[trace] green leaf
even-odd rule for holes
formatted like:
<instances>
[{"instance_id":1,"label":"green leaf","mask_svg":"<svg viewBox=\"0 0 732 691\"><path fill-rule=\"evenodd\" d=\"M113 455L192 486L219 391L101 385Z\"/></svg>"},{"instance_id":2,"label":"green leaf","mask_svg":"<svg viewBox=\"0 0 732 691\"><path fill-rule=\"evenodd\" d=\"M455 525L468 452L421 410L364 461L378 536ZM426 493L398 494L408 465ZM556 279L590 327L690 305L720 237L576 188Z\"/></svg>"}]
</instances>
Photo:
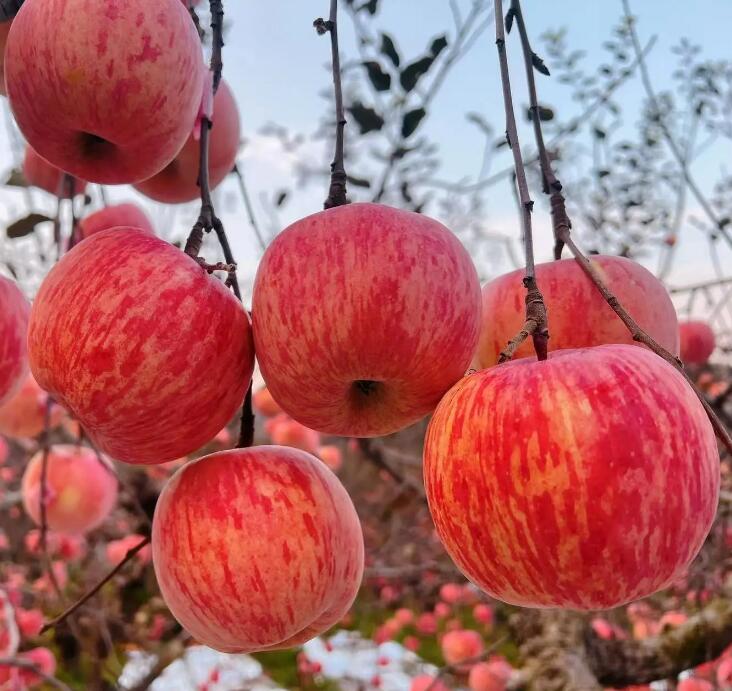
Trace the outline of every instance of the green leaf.
<instances>
[{"instance_id":1,"label":"green leaf","mask_svg":"<svg viewBox=\"0 0 732 691\"><path fill-rule=\"evenodd\" d=\"M380 52L391 60L392 64L396 67L399 67L400 63L400 57L396 45L391 37L385 33L381 33L381 43Z\"/></svg>"},{"instance_id":2,"label":"green leaf","mask_svg":"<svg viewBox=\"0 0 732 691\"><path fill-rule=\"evenodd\" d=\"M362 64L367 70L369 79L374 87L377 91L388 91L391 86L391 75L383 71L381 65L375 61L367 61Z\"/></svg>"},{"instance_id":3,"label":"green leaf","mask_svg":"<svg viewBox=\"0 0 732 691\"><path fill-rule=\"evenodd\" d=\"M357 100L348 110L358 125L361 134L365 134L369 132L381 130L384 124L384 120L374 109L364 105Z\"/></svg>"},{"instance_id":4,"label":"green leaf","mask_svg":"<svg viewBox=\"0 0 732 691\"><path fill-rule=\"evenodd\" d=\"M425 108L421 108L414 109L406 113L403 119L401 131L404 138L407 138L413 134L426 114Z\"/></svg>"},{"instance_id":5,"label":"green leaf","mask_svg":"<svg viewBox=\"0 0 732 691\"><path fill-rule=\"evenodd\" d=\"M422 76L427 73L435 60L434 56L430 55L417 60L411 63L403 69L400 75L400 83L405 92L409 93L413 90Z\"/></svg>"},{"instance_id":6,"label":"green leaf","mask_svg":"<svg viewBox=\"0 0 732 691\"><path fill-rule=\"evenodd\" d=\"M9 239L17 239L28 235L33 232L38 224L54 220L46 215L36 213L32 213L27 216L16 221L7 227L6 234Z\"/></svg>"}]
</instances>

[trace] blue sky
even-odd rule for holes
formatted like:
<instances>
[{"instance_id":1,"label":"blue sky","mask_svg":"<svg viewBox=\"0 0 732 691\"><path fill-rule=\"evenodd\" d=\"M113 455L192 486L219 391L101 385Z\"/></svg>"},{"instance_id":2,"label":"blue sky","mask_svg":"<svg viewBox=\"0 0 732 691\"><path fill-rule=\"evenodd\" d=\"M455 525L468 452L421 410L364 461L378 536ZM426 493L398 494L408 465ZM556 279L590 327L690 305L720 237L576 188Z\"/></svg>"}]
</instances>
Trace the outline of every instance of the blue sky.
<instances>
[{"instance_id":1,"label":"blue sky","mask_svg":"<svg viewBox=\"0 0 732 691\"><path fill-rule=\"evenodd\" d=\"M328 13L328 0L270 0L266 2L229 2L225 3L231 27L225 51L225 76L236 94L248 143L241 158L257 213L262 214L259 196L290 185L291 163L259 130L271 120L295 132L312 133L326 103L318 93L329 84L329 47L327 37L319 37L311 27L314 18ZM492 26L470 53L455 68L433 106L425 131L439 144L443 167L439 177L453 180L478 171L482 144L476 137L476 130L464 122L465 111L480 111L500 132L503 127L503 112ZM648 61L658 89L669 85L669 49L684 35L703 45L707 55L721 59L729 56L729 29L732 25L732 1L712 0L701 9L697 3L656 0L635 0L633 5L642 38L657 34L658 42ZM550 3L543 0L523 0L529 31L538 49L538 37L544 30L567 27L571 44L588 52L590 65L601 61L600 46L621 14L620 0L566 0ZM377 24L397 37L403 56L419 56L435 35L454 30L448 0L383 0ZM219 194L220 207L245 277L254 273L258 252L233 181L226 182ZM683 257L671 277L677 283L713 276L704 239L696 230L684 228L679 254ZM499 232L518 238L518 222L507 186L494 188L488 195L487 222ZM283 225L300 216L320 209L325 191L311 186L289 204L280 218ZM576 106L568 101L566 90L553 79L539 78L540 100L569 115L576 112ZM196 206L179 208L173 213L156 206L148 206L157 223L179 233L195 219ZM715 148L696 164L694 172L707 189L729 156L729 148ZM540 205L536 211L537 259L549 259L550 242L547 214ZM523 71L516 39L512 34L509 46L517 104L525 105ZM643 94L639 81L631 80L617 95L631 114L639 108ZM348 18L342 15L341 38L343 58L355 57L354 33ZM23 202L18 195L5 195L2 220L16 216ZM7 169L12 162L5 127L0 128L0 162ZM127 187L110 191L113 199L135 198ZM322 143L312 143L314 158L322 152ZM523 141L530 141L530 132L521 121ZM732 254L725 251L721 260L728 263ZM456 0L465 9L471 0ZM48 207L52 202L44 198L37 202ZM358 136L352 126L347 136Z\"/></svg>"}]
</instances>

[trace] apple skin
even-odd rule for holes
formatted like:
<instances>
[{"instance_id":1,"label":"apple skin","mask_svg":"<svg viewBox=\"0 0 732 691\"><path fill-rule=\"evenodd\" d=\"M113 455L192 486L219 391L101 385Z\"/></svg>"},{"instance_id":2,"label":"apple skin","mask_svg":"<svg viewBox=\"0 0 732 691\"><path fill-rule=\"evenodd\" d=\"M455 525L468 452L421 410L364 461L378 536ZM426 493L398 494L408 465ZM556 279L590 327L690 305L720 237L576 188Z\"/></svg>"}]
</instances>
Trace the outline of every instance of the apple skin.
<instances>
[{"instance_id":1,"label":"apple skin","mask_svg":"<svg viewBox=\"0 0 732 691\"><path fill-rule=\"evenodd\" d=\"M200 41L190 16L178 0L106 0L26 0L11 25L5 53L5 74L9 103L19 127L27 140L44 159L84 180L106 184L133 183L150 177L166 166L179 151L193 128L201 102L205 72Z\"/></svg>"},{"instance_id":2,"label":"apple skin","mask_svg":"<svg viewBox=\"0 0 732 691\"><path fill-rule=\"evenodd\" d=\"M690 320L679 324L680 341L681 345L680 350L680 355L681 359L685 364L696 365L703 365L708 361L716 346L716 341L714 332L706 322Z\"/></svg>"},{"instance_id":3,"label":"apple skin","mask_svg":"<svg viewBox=\"0 0 732 691\"><path fill-rule=\"evenodd\" d=\"M155 509L152 532L153 562L161 592L175 619L200 642L222 652L250 652L294 647L320 634L338 622L349 609L357 593L363 573L364 547L360 523L351 499L334 474L321 461L301 450L275 446L260 446L214 453L181 467L163 489Z\"/></svg>"},{"instance_id":4,"label":"apple skin","mask_svg":"<svg viewBox=\"0 0 732 691\"><path fill-rule=\"evenodd\" d=\"M171 163L153 177L135 185L135 189L144 195L160 203L175 204L189 202L199 198L200 190L198 183L200 160L200 139L191 133L183 147ZM214 98L213 121L209 143L209 182L212 190L218 186L233 169L240 144L240 121L238 109L233 95L226 82L222 80Z\"/></svg>"},{"instance_id":5,"label":"apple skin","mask_svg":"<svg viewBox=\"0 0 732 691\"><path fill-rule=\"evenodd\" d=\"M443 398L428 427L424 450L424 479L429 506L440 539L455 563L470 580L493 597L512 604L531 607L557 607L581 610L611 608L651 594L678 578L700 549L715 516L719 490L719 457L713 429L695 393L676 369L648 350L626 345L609 345L555 352L544 362L521 359L465 377Z\"/></svg>"},{"instance_id":6,"label":"apple skin","mask_svg":"<svg viewBox=\"0 0 732 691\"><path fill-rule=\"evenodd\" d=\"M44 159L30 146L26 146L22 169L24 178L28 184L39 188L51 194L64 199L69 199L69 189L64 180L64 172ZM74 178L73 183L74 196L85 193L86 185L85 181Z\"/></svg>"},{"instance_id":7,"label":"apple skin","mask_svg":"<svg viewBox=\"0 0 732 691\"><path fill-rule=\"evenodd\" d=\"M105 230L79 243L52 268L41 286L31 310L28 340L31 368L40 385L73 414L99 448L113 458L135 464L163 463L187 455L212 439L240 407L252 375L254 360L251 330L247 313L223 282L210 275L184 252L143 230L123 227Z\"/></svg>"},{"instance_id":8,"label":"apple skin","mask_svg":"<svg viewBox=\"0 0 732 691\"><path fill-rule=\"evenodd\" d=\"M616 343L635 344L627 328L612 310L573 258L536 265L536 278L547 307L550 333L549 351ZM596 255L591 257L591 261L607 285L640 326L673 355L679 351L677 316L668 292L661 282L641 265L626 258ZM483 320L477 358L478 369L497 365L500 353L521 329L525 319L525 289L522 282L524 269L503 275L483 286ZM514 359L535 355L529 338L517 349Z\"/></svg>"},{"instance_id":9,"label":"apple skin","mask_svg":"<svg viewBox=\"0 0 732 691\"><path fill-rule=\"evenodd\" d=\"M0 94L6 95L6 90L4 73L5 55L5 49L7 42L7 38L12 24L12 20L8 21L0 22Z\"/></svg>"},{"instance_id":10,"label":"apple skin","mask_svg":"<svg viewBox=\"0 0 732 691\"><path fill-rule=\"evenodd\" d=\"M114 470L88 447L69 445L52 446L48 455L46 482L48 500L46 512L48 526L51 530L66 534L84 534L99 526L107 517L116 503L118 488L117 479ZM41 522L40 489L43 453L42 449L34 455L27 466L22 480L21 489L25 511L38 526Z\"/></svg>"},{"instance_id":11,"label":"apple skin","mask_svg":"<svg viewBox=\"0 0 732 691\"><path fill-rule=\"evenodd\" d=\"M141 229L154 234L153 227L148 217L140 207L132 203L124 203L105 207L92 213L79 221L78 227L83 239L107 229L117 227L132 227Z\"/></svg>"},{"instance_id":12,"label":"apple skin","mask_svg":"<svg viewBox=\"0 0 732 691\"><path fill-rule=\"evenodd\" d=\"M31 374L28 373L20 388L7 400L0 407L0 434L16 439L24 439L36 437L44 430L48 394L42 390ZM52 405L49 423L50 428L54 428L59 425L63 416L63 410L58 406Z\"/></svg>"},{"instance_id":13,"label":"apple skin","mask_svg":"<svg viewBox=\"0 0 732 691\"><path fill-rule=\"evenodd\" d=\"M26 342L29 316L30 312L30 304L15 282L0 275L0 406L14 395L20 387L28 373L28 358Z\"/></svg>"},{"instance_id":14,"label":"apple skin","mask_svg":"<svg viewBox=\"0 0 732 691\"><path fill-rule=\"evenodd\" d=\"M306 426L328 434L359 437L384 435L406 427L431 412L445 392L464 374L475 351L480 325L480 289L477 273L466 250L449 230L429 217L376 204L356 203L320 212L297 221L278 235L265 252L255 279L252 304L254 337L261 371L272 396L289 415Z\"/></svg>"}]
</instances>

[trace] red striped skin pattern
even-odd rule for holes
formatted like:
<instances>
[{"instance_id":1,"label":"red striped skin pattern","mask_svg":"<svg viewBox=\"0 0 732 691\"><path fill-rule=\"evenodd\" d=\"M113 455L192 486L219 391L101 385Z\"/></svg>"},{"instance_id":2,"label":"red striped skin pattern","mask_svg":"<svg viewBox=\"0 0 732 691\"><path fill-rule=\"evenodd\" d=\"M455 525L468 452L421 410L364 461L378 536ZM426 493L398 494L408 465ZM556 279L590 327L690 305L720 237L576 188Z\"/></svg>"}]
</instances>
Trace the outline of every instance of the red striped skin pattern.
<instances>
[{"instance_id":1,"label":"red striped skin pattern","mask_svg":"<svg viewBox=\"0 0 732 691\"><path fill-rule=\"evenodd\" d=\"M187 455L214 437L239 408L252 375L254 360L250 323L244 308L220 280L207 274L196 262L180 250L142 230L131 228L112 228L84 240L61 259L45 278L32 307L28 339L31 368L38 382L76 417L100 449L115 459L137 464L163 463Z\"/></svg>"},{"instance_id":2,"label":"red striped skin pattern","mask_svg":"<svg viewBox=\"0 0 732 691\"><path fill-rule=\"evenodd\" d=\"M614 313L573 258L536 265L536 279L547 306L550 332L549 351L607 344L635 344L627 328ZM674 355L679 353L678 321L670 296L661 282L641 265L626 258L611 256L592 256L591 261L609 288L644 330ZM521 328L525 318L525 289L522 282L524 269L502 275L482 287L483 319L476 368L485 368L497 364L500 353ZM515 358L531 357L535 354L530 338L517 349Z\"/></svg>"},{"instance_id":3,"label":"red striped skin pattern","mask_svg":"<svg viewBox=\"0 0 732 691\"><path fill-rule=\"evenodd\" d=\"M429 505L440 539L461 571L481 589L502 601L523 606L598 609L614 607L656 592L682 573L701 547L715 515L719 489L719 459L714 432L699 401L680 373L650 351L625 344L555 352L546 363L520 359L464 378L443 399L430 422L424 447L424 478Z\"/></svg>"},{"instance_id":4,"label":"red striped skin pattern","mask_svg":"<svg viewBox=\"0 0 732 691\"><path fill-rule=\"evenodd\" d=\"M256 275L253 296L253 330L260 368L273 397L290 416L306 426L330 434L365 437L383 435L405 427L431 412L445 392L464 374L476 349L480 321L480 285L471 259L456 237L441 224L425 216L376 204L357 203L332 209L301 219L282 232L267 249ZM360 380L379 381L376 390L364 395L353 382Z\"/></svg>"},{"instance_id":5,"label":"red striped skin pattern","mask_svg":"<svg viewBox=\"0 0 732 691\"><path fill-rule=\"evenodd\" d=\"M360 523L351 499L334 474L320 461L304 451L280 446L260 446L216 453L187 464L177 471L162 491L155 510L152 533L153 563L163 597L176 619L199 641L222 652L249 652L294 647L327 630L345 615L355 598L363 575L364 547Z\"/></svg>"},{"instance_id":6,"label":"red striped skin pattern","mask_svg":"<svg viewBox=\"0 0 732 691\"><path fill-rule=\"evenodd\" d=\"M134 189L154 200L169 204L177 204L192 201L200 197L200 188L197 183L200 164L200 139L191 133L183 147L172 162L156 175L149 179L136 184ZM209 185L211 190L215 189L233 169L241 140L240 121L237 105L233 94L225 80L222 80L214 98L213 125L210 135L209 148Z\"/></svg>"},{"instance_id":7,"label":"red striped skin pattern","mask_svg":"<svg viewBox=\"0 0 732 691\"><path fill-rule=\"evenodd\" d=\"M199 37L189 14L178 0L26 0L12 23L5 51L5 76L9 102L18 125L28 142L44 159L82 179L105 184L131 183L153 176L176 156L193 128L201 102L205 70Z\"/></svg>"},{"instance_id":8,"label":"red striped skin pattern","mask_svg":"<svg viewBox=\"0 0 732 691\"><path fill-rule=\"evenodd\" d=\"M19 389L28 373L28 357L26 343L30 305L18 286L11 280L0 276L0 405L10 400Z\"/></svg>"},{"instance_id":9,"label":"red striped skin pattern","mask_svg":"<svg viewBox=\"0 0 732 691\"><path fill-rule=\"evenodd\" d=\"M689 320L681 323L679 327L680 335L680 357L685 364L701 365L706 363L714 351L716 346L716 341L714 332L706 322Z\"/></svg>"},{"instance_id":10,"label":"red striped skin pattern","mask_svg":"<svg viewBox=\"0 0 732 691\"><path fill-rule=\"evenodd\" d=\"M52 448L48 456L47 477L48 496L47 513L48 526L51 530L66 534L83 534L99 526L107 517L116 503L118 487L117 479L113 468L105 462L100 460L92 450L86 447L70 445L57 445ZM42 469L43 450L33 456L26 468L22 482L22 493L25 512L40 526L40 480Z\"/></svg>"},{"instance_id":11,"label":"red striped skin pattern","mask_svg":"<svg viewBox=\"0 0 732 691\"><path fill-rule=\"evenodd\" d=\"M132 203L121 204L108 206L92 213L80 220L78 226L83 239L107 229L117 227L132 227L141 229L154 234L153 227L148 217L140 207Z\"/></svg>"}]
</instances>

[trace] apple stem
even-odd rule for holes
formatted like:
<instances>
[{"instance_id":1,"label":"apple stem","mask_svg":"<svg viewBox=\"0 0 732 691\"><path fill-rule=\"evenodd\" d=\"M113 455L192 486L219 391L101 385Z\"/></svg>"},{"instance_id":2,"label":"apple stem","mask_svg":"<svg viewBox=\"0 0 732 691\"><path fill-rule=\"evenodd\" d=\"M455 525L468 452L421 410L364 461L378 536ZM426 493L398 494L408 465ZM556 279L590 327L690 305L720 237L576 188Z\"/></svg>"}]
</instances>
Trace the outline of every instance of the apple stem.
<instances>
[{"instance_id":1,"label":"apple stem","mask_svg":"<svg viewBox=\"0 0 732 691\"><path fill-rule=\"evenodd\" d=\"M253 445L254 439L254 418L252 404L253 382L250 382L245 399L240 422L240 433L237 448L247 448Z\"/></svg>"},{"instance_id":2,"label":"apple stem","mask_svg":"<svg viewBox=\"0 0 732 691\"><path fill-rule=\"evenodd\" d=\"M339 49L337 27L337 18L338 0L331 0L329 17L328 22L319 17L312 23L320 36L329 31L331 40L332 68L335 101L336 119L336 142L334 159L331 165L331 178L328 196L324 203L324 208L327 209L347 204L347 177L344 165L344 132L346 121L343 103Z\"/></svg>"},{"instance_id":3,"label":"apple stem","mask_svg":"<svg viewBox=\"0 0 732 691\"><path fill-rule=\"evenodd\" d=\"M124 568L126 564L134 558L134 556L150 543L151 539L148 535L142 539L138 544L128 550L123 559L78 600L61 613L60 615L44 624L39 635L41 635L64 621L81 607L98 592L119 572Z\"/></svg>"},{"instance_id":4,"label":"apple stem","mask_svg":"<svg viewBox=\"0 0 732 691\"><path fill-rule=\"evenodd\" d=\"M566 210L565 199L561 193L562 185L555 175L544 142L533 70L537 69L545 74L549 74L542 62L531 49L520 0L511 0L511 5L507 18L508 27L515 20L519 30L526 69L532 118L544 184L544 192L550 195L551 212L555 242L555 257L560 259L563 246L567 247L583 271L597 288L607 303L625 325L634 340L646 346L681 372L698 397L706 412L717 436L728 451L732 455L732 437L706 398L686 372L680 359L661 346L641 328L606 285L595 268L571 237L572 225ZM496 21L497 33L500 22ZM497 7L501 1L497 0Z\"/></svg>"},{"instance_id":5,"label":"apple stem","mask_svg":"<svg viewBox=\"0 0 732 691\"><path fill-rule=\"evenodd\" d=\"M547 356L549 334L546 307L535 277L532 222L533 202L530 197L526 175L516 123L512 96L508 63L506 52L503 18L502 0L495 0L496 47L498 51L506 119L506 138L513 155L516 180L521 210L525 260L525 273L524 284L527 290L526 301L526 320L524 326L517 336L512 340L504 353L509 351L509 357L522 342L531 335L538 361L546 360ZM510 29L510 11L506 21ZM514 342L513 350L508 350Z\"/></svg>"}]
</instances>

